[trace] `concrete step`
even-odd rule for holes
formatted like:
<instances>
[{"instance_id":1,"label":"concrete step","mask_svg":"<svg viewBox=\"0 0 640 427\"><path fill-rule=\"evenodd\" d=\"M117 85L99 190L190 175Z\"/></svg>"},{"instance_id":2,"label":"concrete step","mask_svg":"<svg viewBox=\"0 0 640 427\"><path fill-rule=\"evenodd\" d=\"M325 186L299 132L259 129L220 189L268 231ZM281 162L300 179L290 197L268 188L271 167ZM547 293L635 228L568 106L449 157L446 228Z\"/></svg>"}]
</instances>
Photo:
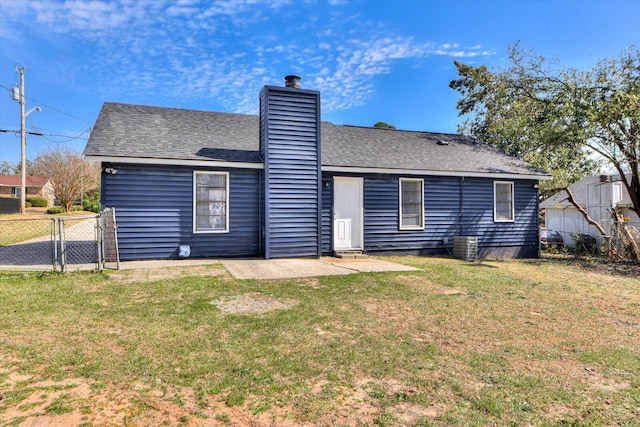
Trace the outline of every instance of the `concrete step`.
<instances>
[{"instance_id":1,"label":"concrete step","mask_svg":"<svg viewBox=\"0 0 640 427\"><path fill-rule=\"evenodd\" d=\"M361 252L363 251L334 251L334 257L344 259L365 259L369 257Z\"/></svg>"}]
</instances>

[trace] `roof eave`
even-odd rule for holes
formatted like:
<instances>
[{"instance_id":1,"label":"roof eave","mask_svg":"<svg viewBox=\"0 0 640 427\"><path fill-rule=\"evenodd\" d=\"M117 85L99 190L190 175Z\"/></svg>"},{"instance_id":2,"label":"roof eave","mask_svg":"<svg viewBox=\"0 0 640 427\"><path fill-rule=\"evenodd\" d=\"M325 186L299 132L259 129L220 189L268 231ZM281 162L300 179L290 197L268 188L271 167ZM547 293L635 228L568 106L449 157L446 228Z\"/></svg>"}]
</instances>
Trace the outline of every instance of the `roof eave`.
<instances>
[{"instance_id":1,"label":"roof eave","mask_svg":"<svg viewBox=\"0 0 640 427\"><path fill-rule=\"evenodd\" d=\"M398 174L399 175L418 175L441 176L449 176L487 178L514 179L551 180L553 177L547 174L536 174L534 173L528 174L509 172L490 172L468 171L439 170L417 169L382 168L362 167L338 166L323 166L322 170L328 172L363 173Z\"/></svg>"},{"instance_id":2,"label":"roof eave","mask_svg":"<svg viewBox=\"0 0 640 427\"><path fill-rule=\"evenodd\" d=\"M89 160L112 163L135 164L158 165L186 166L201 167L217 167L232 168L255 169L263 169L263 163L245 162L240 162L217 160L178 159L164 158L127 157L123 156L109 156L85 154L85 158Z\"/></svg>"},{"instance_id":3,"label":"roof eave","mask_svg":"<svg viewBox=\"0 0 640 427\"><path fill-rule=\"evenodd\" d=\"M481 178L518 179L547 180L553 179L551 175L541 174L529 174L505 172L452 171L416 169L379 168L323 165L322 172L360 173L375 174L418 175L443 176L474 177ZM86 159L104 162L134 164L163 165L169 165L203 167L218 167L233 168L256 169L264 169L263 163L245 162L239 162L216 160L179 159L161 158L128 157L122 156L108 156L85 154Z\"/></svg>"}]
</instances>

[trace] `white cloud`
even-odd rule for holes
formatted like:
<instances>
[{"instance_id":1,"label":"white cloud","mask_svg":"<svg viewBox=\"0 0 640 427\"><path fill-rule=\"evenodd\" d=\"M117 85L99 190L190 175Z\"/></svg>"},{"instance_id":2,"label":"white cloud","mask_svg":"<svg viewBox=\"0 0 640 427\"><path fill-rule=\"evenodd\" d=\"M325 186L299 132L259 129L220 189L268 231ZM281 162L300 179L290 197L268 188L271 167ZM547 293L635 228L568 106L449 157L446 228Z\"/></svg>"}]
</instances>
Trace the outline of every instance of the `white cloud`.
<instances>
[{"instance_id":1,"label":"white cloud","mask_svg":"<svg viewBox=\"0 0 640 427\"><path fill-rule=\"evenodd\" d=\"M393 72L396 62L406 60L420 62L429 56L472 57L495 54L481 46L462 47L455 41L443 43L423 42L397 35L386 29L382 38L377 27L355 15L344 17L338 14L327 20L307 20L305 3L293 3L289 0L217 0L213 1L181 0L93 0L89 1L71 0L29 0L3 4L3 23L9 23L0 35L1 40L16 39L27 16L35 17L36 26L60 45L84 48L88 55L67 66L80 70L73 75L89 74L89 84L111 101L126 97L142 102L155 96L186 103L206 100L233 112L256 113L259 89L265 84L281 84L283 75L292 72L303 75L303 86L322 91L323 111L335 111L365 104L374 92L377 77ZM343 4L338 0L333 0L330 5Z\"/></svg>"},{"instance_id":2,"label":"white cloud","mask_svg":"<svg viewBox=\"0 0 640 427\"><path fill-rule=\"evenodd\" d=\"M95 31L100 32L131 23L148 13L159 2L143 1L134 3L124 2L110 2L98 0L87 1L73 0L68 0L64 2L48 1L33 1L23 4L25 13L33 12L37 23L46 25L53 31L61 33L77 31Z\"/></svg>"}]
</instances>

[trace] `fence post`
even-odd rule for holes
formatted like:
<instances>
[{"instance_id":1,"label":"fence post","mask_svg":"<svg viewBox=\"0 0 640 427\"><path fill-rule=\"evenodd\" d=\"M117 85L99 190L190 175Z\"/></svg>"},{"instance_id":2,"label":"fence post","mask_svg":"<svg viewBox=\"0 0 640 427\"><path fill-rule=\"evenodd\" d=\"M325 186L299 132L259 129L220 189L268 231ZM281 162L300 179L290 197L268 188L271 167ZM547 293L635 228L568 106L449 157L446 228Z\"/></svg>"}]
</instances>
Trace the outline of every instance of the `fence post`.
<instances>
[{"instance_id":1,"label":"fence post","mask_svg":"<svg viewBox=\"0 0 640 427\"><path fill-rule=\"evenodd\" d=\"M50 234L51 239L52 261L52 270L57 271L58 258L57 243L56 220L56 218L52 218L51 221L51 236Z\"/></svg>"},{"instance_id":2,"label":"fence post","mask_svg":"<svg viewBox=\"0 0 640 427\"><path fill-rule=\"evenodd\" d=\"M101 219L101 215L99 213L96 217L95 237L96 247L96 251L98 267L98 271L102 271L104 267L103 250L103 246L102 242L103 236Z\"/></svg>"},{"instance_id":3,"label":"fence post","mask_svg":"<svg viewBox=\"0 0 640 427\"><path fill-rule=\"evenodd\" d=\"M66 272L66 249L65 228L64 219L58 217L58 224L60 239L60 256L61 272Z\"/></svg>"},{"instance_id":4,"label":"fence post","mask_svg":"<svg viewBox=\"0 0 640 427\"><path fill-rule=\"evenodd\" d=\"M104 212L100 212L99 216L100 226L100 248L102 267L104 268L106 267L107 257L105 245L105 232L106 226L104 216Z\"/></svg>"}]
</instances>

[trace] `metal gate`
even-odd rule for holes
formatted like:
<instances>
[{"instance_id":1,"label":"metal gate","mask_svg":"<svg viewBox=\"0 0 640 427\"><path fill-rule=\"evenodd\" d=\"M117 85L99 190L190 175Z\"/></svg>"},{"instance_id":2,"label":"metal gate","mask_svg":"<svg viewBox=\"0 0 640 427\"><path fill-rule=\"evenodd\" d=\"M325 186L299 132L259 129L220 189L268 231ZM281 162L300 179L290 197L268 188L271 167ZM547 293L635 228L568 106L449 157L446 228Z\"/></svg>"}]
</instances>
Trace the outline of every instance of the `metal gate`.
<instances>
[{"instance_id":1,"label":"metal gate","mask_svg":"<svg viewBox=\"0 0 640 427\"><path fill-rule=\"evenodd\" d=\"M58 270L64 272L72 270L102 270L102 265L100 258L100 217L96 216L89 219L84 219L60 217L53 220L52 231L52 242L53 254L52 258L54 271Z\"/></svg>"},{"instance_id":2,"label":"metal gate","mask_svg":"<svg viewBox=\"0 0 640 427\"><path fill-rule=\"evenodd\" d=\"M56 271L101 270L105 268L119 268L115 211L113 209L104 211L101 215L87 216L69 216L52 218L0 219L0 269L11 270L44 271Z\"/></svg>"}]
</instances>

